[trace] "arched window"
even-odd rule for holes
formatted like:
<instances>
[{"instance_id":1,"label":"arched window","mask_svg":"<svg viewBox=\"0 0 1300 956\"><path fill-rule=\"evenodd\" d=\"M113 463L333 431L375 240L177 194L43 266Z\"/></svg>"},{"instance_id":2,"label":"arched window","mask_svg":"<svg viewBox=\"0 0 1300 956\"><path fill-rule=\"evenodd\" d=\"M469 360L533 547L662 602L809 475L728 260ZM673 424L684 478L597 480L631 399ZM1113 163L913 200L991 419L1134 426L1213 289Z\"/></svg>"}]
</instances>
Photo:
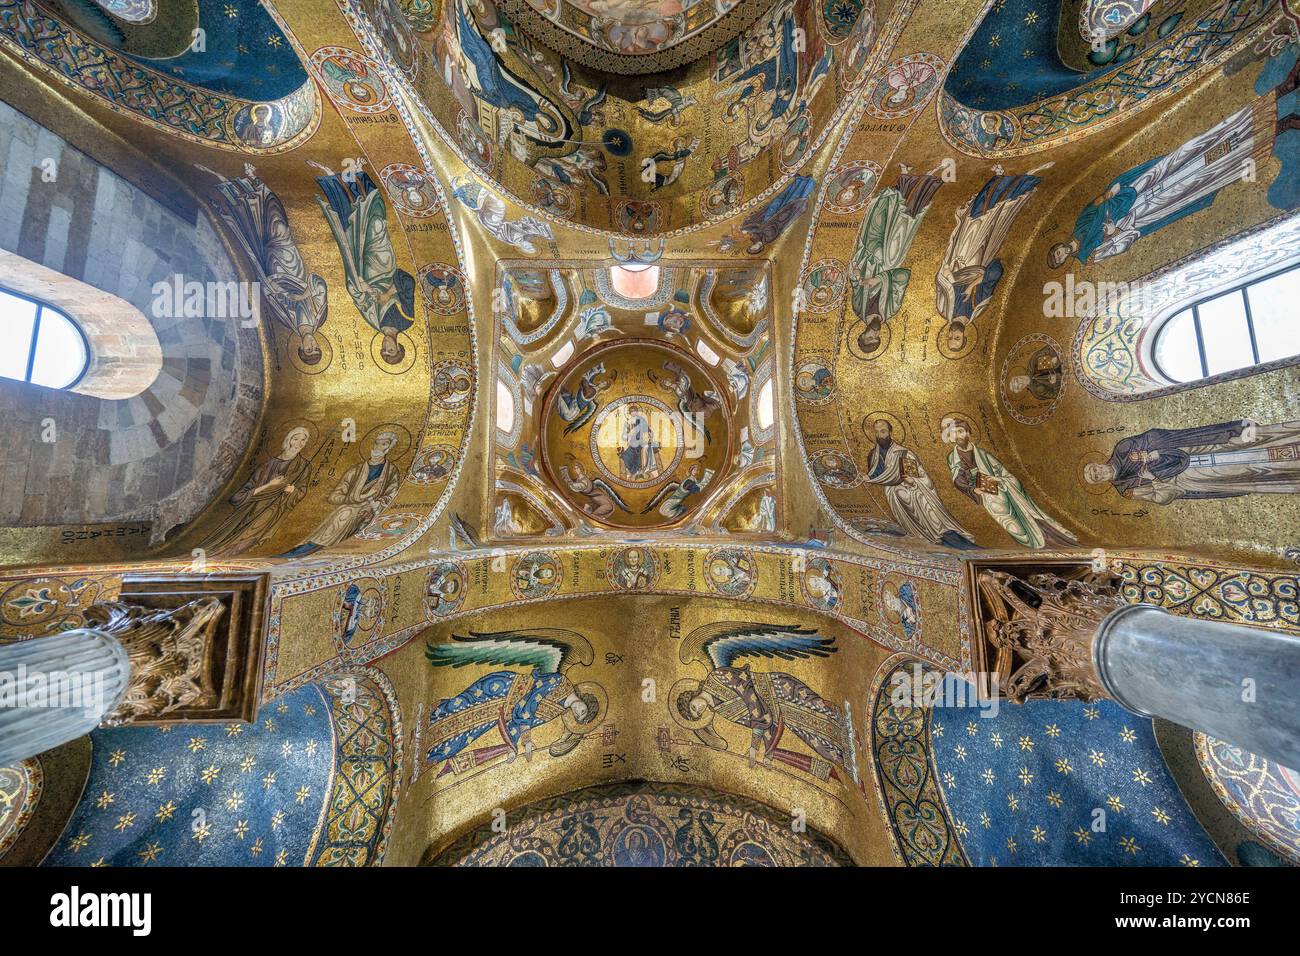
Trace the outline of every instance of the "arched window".
<instances>
[{"instance_id":1,"label":"arched window","mask_svg":"<svg viewBox=\"0 0 1300 956\"><path fill-rule=\"evenodd\" d=\"M1300 355L1300 336L1296 335L1295 316L1300 296L1300 261L1293 261L1290 265L1224 291L1217 291L1179 309L1157 326L1150 356L1158 372L1173 383L1185 383Z\"/></svg>"},{"instance_id":2,"label":"arched window","mask_svg":"<svg viewBox=\"0 0 1300 956\"><path fill-rule=\"evenodd\" d=\"M0 376L101 399L124 400L139 394L151 385L162 371L163 357L158 336L149 320L135 305L111 293L0 248Z\"/></svg>"},{"instance_id":3,"label":"arched window","mask_svg":"<svg viewBox=\"0 0 1300 956\"><path fill-rule=\"evenodd\" d=\"M77 383L87 370L90 354L86 338L81 329L60 310L44 302L21 294L14 290L0 287L0 376L7 378L57 389L66 389Z\"/></svg>"},{"instance_id":4,"label":"arched window","mask_svg":"<svg viewBox=\"0 0 1300 956\"><path fill-rule=\"evenodd\" d=\"M660 276L660 267L646 264L630 264L610 267L610 282L615 291L626 298L636 300L650 298L658 288Z\"/></svg>"}]
</instances>

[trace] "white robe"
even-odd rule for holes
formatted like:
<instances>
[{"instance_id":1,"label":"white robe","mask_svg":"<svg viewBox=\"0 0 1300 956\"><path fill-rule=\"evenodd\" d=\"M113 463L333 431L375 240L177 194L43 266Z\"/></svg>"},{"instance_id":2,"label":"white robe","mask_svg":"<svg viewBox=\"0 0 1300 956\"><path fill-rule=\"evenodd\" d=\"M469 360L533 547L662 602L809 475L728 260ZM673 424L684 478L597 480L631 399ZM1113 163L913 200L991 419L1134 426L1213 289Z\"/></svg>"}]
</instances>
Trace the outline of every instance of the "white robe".
<instances>
[{"instance_id":1,"label":"white robe","mask_svg":"<svg viewBox=\"0 0 1300 956\"><path fill-rule=\"evenodd\" d=\"M897 524L909 535L936 543L942 543L941 538L945 532L951 531L973 541L971 534L962 527L941 502L933 483L912 450L894 442L883 456L878 445L873 443L867 462L866 479L870 483L882 485L891 511Z\"/></svg>"},{"instance_id":2,"label":"white robe","mask_svg":"<svg viewBox=\"0 0 1300 956\"><path fill-rule=\"evenodd\" d=\"M1193 138L1151 166L1131 183L1138 196L1128 213L1114 223L1114 232L1095 250L1093 261L1121 254L1129 249L1147 230L1226 186L1243 180L1248 168L1247 162L1256 154L1256 105L1239 110L1199 136Z\"/></svg>"}]
</instances>

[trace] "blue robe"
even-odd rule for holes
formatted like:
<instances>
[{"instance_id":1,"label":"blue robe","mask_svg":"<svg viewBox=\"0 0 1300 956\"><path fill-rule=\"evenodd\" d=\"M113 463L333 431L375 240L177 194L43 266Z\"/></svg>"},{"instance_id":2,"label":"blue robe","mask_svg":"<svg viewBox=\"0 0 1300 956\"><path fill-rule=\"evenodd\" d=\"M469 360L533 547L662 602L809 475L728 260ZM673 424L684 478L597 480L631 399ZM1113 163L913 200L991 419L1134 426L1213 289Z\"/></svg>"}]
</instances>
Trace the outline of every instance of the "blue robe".
<instances>
[{"instance_id":1,"label":"blue robe","mask_svg":"<svg viewBox=\"0 0 1300 956\"><path fill-rule=\"evenodd\" d=\"M317 177L317 182L344 235L355 236L351 226L352 215L360 209L365 217L373 217L382 224L381 245L392 246L387 231L387 210L382 193L368 174L362 172L353 176L337 175ZM391 277L391 285L397 296L377 319L363 312L363 318L379 332L389 327L402 333L413 325L415 282L413 277L403 269L394 268ZM348 260L349 250L342 248L345 239L335 236L345 259L345 270L361 268L359 261L350 264ZM362 277L378 289L386 284L384 275L367 275ZM350 251L359 260L365 260L366 249L362 247ZM372 238L369 230L362 230L361 240ZM367 201L373 193L375 199Z\"/></svg>"},{"instance_id":2,"label":"blue robe","mask_svg":"<svg viewBox=\"0 0 1300 956\"><path fill-rule=\"evenodd\" d=\"M1073 235L1080 245L1074 256L1082 263L1087 263L1096 251L1106 240L1104 224L1118 222L1131 211L1138 197L1138 192L1130 185L1149 168L1162 160L1162 155L1129 170L1112 180L1111 185L1120 187L1115 196L1097 203L1091 203L1082 210L1077 218ZM1162 219L1138 229L1139 235L1144 237L1186 216L1210 207L1214 201L1216 193L1210 193L1170 214Z\"/></svg>"},{"instance_id":3,"label":"blue robe","mask_svg":"<svg viewBox=\"0 0 1300 956\"><path fill-rule=\"evenodd\" d=\"M809 198L817 183L810 177L800 175L794 177L781 192L762 209L746 218L740 227L742 232L764 246L777 240L787 227L805 211Z\"/></svg>"},{"instance_id":4,"label":"blue robe","mask_svg":"<svg viewBox=\"0 0 1300 956\"><path fill-rule=\"evenodd\" d=\"M539 107L537 100L506 75L494 52L468 19L463 8L458 3L457 12L457 33L462 51L475 68L477 88L472 92L499 109L518 108L526 120L533 122L538 119Z\"/></svg>"},{"instance_id":5,"label":"blue robe","mask_svg":"<svg viewBox=\"0 0 1300 956\"><path fill-rule=\"evenodd\" d=\"M540 701L567 681L562 674L534 671L530 676L507 670L491 673L475 681L454 697L439 701L429 714L429 727L435 727L440 721L489 701L498 702L498 706L491 709L492 717L432 747L427 753L428 762L444 762L459 753L475 740L494 728L501 727L506 741L514 747L523 733L546 722L537 716ZM529 681L531 685L523 696L519 698L508 714L501 714L502 709L516 681Z\"/></svg>"}]
</instances>

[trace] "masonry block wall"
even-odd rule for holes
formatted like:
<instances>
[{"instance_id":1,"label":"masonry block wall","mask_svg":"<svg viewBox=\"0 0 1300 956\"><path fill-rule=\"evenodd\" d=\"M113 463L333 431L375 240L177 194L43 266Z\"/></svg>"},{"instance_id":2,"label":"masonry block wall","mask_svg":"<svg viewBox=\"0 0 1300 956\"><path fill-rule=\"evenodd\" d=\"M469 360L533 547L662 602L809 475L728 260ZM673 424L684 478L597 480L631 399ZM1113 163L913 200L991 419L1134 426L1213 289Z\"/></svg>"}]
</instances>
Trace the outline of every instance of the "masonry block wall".
<instances>
[{"instance_id":1,"label":"masonry block wall","mask_svg":"<svg viewBox=\"0 0 1300 956\"><path fill-rule=\"evenodd\" d=\"M0 248L119 296L139 309L153 325L163 352L162 371L148 388L130 399L106 400L0 379L0 524L12 527L36 527L124 521L149 521L153 544L195 516L220 490L248 446L263 400L262 358L256 330L242 328L238 318L155 318L153 287L159 281L230 282L241 278L204 212L188 218L165 206L23 114L0 101ZM51 418L57 427L57 441L42 441L43 422ZM44 160L54 160L55 178L46 182Z\"/></svg>"}]
</instances>

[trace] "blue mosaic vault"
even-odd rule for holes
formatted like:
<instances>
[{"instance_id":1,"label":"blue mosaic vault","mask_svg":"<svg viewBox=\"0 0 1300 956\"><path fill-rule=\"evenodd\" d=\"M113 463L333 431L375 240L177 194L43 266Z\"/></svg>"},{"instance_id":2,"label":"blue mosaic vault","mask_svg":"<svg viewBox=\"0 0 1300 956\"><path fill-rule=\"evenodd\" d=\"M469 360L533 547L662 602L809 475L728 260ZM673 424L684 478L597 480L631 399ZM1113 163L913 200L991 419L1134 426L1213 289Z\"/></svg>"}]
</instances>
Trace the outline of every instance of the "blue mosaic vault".
<instances>
[{"instance_id":1,"label":"blue mosaic vault","mask_svg":"<svg viewBox=\"0 0 1300 956\"><path fill-rule=\"evenodd\" d=\"M930 753L953 828L972 865L1063 865L1222 866L1225 861L1201 828L1168 771L1149 722L1108 701L1096 703L1035 701L1023 705L1003 704L996 717L984 718L977 708L935 707L930 724Z\"/></svg>"},{"instance_id":2,"label":"blue mosaic vault","mask_svg":"<svg viewBox=\"0 0 1300 956\"><path fill-rule=\"evenodd\" d=\"M263 706L256 724L216 724L169 728L100 728L92 734L93 764L82 799L46 865L302 865L308 857L331 790L335 750L330 698L321 688L310 684Z\"/></svg>"}]
</instances>

